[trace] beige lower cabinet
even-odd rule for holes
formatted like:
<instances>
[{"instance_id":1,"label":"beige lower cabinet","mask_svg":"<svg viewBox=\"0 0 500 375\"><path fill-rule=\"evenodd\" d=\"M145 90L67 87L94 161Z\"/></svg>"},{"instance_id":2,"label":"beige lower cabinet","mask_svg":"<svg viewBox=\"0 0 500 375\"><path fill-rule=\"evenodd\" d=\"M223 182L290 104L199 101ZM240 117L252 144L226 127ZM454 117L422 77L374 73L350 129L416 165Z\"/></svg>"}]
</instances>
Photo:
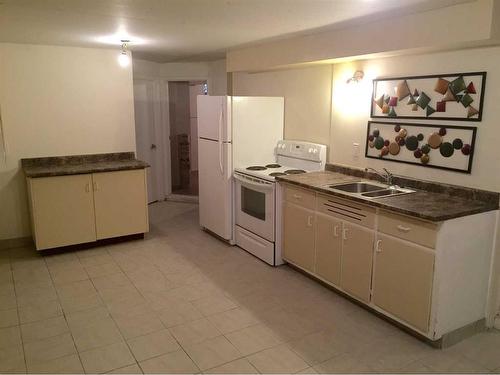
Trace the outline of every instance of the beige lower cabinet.
<instances>
[{"instance_id":1,"label":"beige lower cabinet","mask_svg":"<svg viewBox=\"0 0 500 375\"><path fill-rule=\"evenodd\" d=\"M147 194L145 169L134 170L36 178L28 178L27 180L32 226L36 248L40 250L96 241L95 240L148 232Z\"/></svg>"},{"instance_id":2,"label":"beige lower cabinet","mask_svg":"<svg viewBox=\"0 0 500 375\"><path fill-rule=\"evenodd\" d=\"M344 290L353 295L366 302L370 302L370 296L373 256L374 231L351 223L344 222L342 232L343 245L342 246L342 275L340 285Z\"/></svg>"},{"instance_id":3,"label":"beige lower cabinet","mask_svg":"<svg viewBox=\"0 0 500 375\"><path fill-rule=\"evenodd\" d=\"M320 213L316 213L316 230L315 234L316 262L315 272L324 279L336 285L340 285L342 250L342 221L336 218Z\"/></svg>"},{"instance_id":4,"label":"beige lower cabinet","mask_svg":"<svg viewBox=\"0 0 500 375\"><path fill-rule=\"evenodd\" d=\"M382 309L405 321L424 332L428 332L434 271L434 251L415 244L382 234L378 234L376 248L373 293L373 302Z\"/></svg>"},{"instance_id":5,"label":"beige lower cabinet","mask_svg":"<svg viewBox=\"0 0 500 375\"><path fill-rule=\"evenodd\" d=\"M96 235L92 186L92 175L88 174L81 175L59 176L28 179L28 186L32 216L33 233L37 249L44 249L95 241Z\"/></svg>"},{"instance_id":6,"label":"beige lower cabinet","mask_svg":"<svg viewBox=\"0 0 500 375\"><path fill-rule=\"evenodd\" d=\"M284 256L286 259L300 267L312 272L314 271L315 253L314 245L315 239L315 234L314 211L305 208L290 202L284 202L284 234L283 238L284 244Z\"/></svg>"},{"instance_id":7,"label":"beige lower cabinet","mask_svg":"<svg viewBox=\"0 0 500 375\"><path fill-rule=\"evenodd\" d=\"M132 170L112 172L98 173L92 175L94 192L96 229L97 239L102 239L147 232L148 230L148 216L146 196L146 186L144 180L144 170Z\"/></svg>"}]
</instances>

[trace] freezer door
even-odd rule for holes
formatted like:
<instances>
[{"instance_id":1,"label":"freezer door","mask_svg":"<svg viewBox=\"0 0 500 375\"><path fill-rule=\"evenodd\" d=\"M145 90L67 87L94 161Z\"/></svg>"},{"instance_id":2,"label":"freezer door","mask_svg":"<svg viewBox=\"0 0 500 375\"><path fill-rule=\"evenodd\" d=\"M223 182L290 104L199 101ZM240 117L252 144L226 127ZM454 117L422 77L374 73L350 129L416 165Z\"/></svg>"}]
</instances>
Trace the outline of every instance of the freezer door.
<instances>
[{"instance_id":1,"label":"freezer door","mask_svg":"<svg viewBox=\"0 0 500 375\"><path fill-rule=\"evenodd\" d=\"M232 206L231 149L232 145L229 143L221 143L200 138L198 142L199 188L199 203L200 225L221 237L227 240L232 240Z\"/></svg>"},{"instance_id":2,"label":"freezer door","mask_svg":"<svg viewBox=\"0 0 500 375\"><path fill-rule=\"evenodd\" d=\"M216 96L198 95L197 100L198 128L198 137L201 138L225 142L231 142L231 135L230 126L231 122L229 116L228 103L230 107L230 97L224 96Z\"/></svg>"}]
</instances>

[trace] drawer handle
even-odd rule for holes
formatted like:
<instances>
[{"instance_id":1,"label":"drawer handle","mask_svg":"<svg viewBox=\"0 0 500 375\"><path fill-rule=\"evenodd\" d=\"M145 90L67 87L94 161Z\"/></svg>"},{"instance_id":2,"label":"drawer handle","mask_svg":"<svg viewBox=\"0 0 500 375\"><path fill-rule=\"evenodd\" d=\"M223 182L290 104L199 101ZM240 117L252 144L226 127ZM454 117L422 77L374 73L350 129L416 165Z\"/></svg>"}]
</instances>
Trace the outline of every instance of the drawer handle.
<instances>
[{"instance_id":1,"label":"drawer handle","mask_svg":"<svg viewBox=\"0 0 500 375\"><path fill-rule=\"evenodd\" d=\"M411 229L410 227L406 227L402 225L398 225L397 228L399 230L406 233L410 231Z\"/></svg>"},{"instance_id":2,"label":"drawer handle","mask_svg":"<svg viewBox=\"0 0 500 375\"><path fill-rule=\"evenodd\" d=\"M347 240L347 233L348 229L346 228L344 228L343 231L342 236L343 240Z\"/></svg>"},{"instance_id":3,"label":"drawer handle","mask_svg":"<svg viewBox=\"0 0 500 375\"><path fill-rule=\"evenodd\" d=\"M302 197L301 196L297 194L293 194L293 198L297 199L301 199Z\"/></svg>"},{"instance_id":4,"label":"drawer handle","mask_svg":"<svg viewBox=\"0 0 500 375\"><path fill-rule=\"evenodd\" d=\"M90 191L90 185L88 182L85 186L85 192L89 193Z\"/></svg>"},{"instance_id":5,"label":"drawer handle","mask_svg":"<svg viewBox=\"0 0 500 375\"><path fill-rule=\"evenodd\" d=\"M312 227L313 223L312 225L312 221L313 217L312 216L308 216L307 225L308 227Z\"/></svg>"},{"instance_id":6,"label":"drawer handle","mask_svg":"<svg viewBox=\"0 0 500 375\"><path fill-rule=\"evenodd\" d=\"M381 253L382 251L381 245L382 241L383 240L378 239L380 240L377 240L375 249L377 253Z\"/></svg>"},{"instance_id":7,"label":"drawer handle","mask_svg":"<svg viewBox=\"0 0 500 375\"><path fill-rule=\"evenodd\" d=\"M338 231L338 225L334 225L333 229L334 237L338 237L339 236Z\"/></svg>"}]
</instances>

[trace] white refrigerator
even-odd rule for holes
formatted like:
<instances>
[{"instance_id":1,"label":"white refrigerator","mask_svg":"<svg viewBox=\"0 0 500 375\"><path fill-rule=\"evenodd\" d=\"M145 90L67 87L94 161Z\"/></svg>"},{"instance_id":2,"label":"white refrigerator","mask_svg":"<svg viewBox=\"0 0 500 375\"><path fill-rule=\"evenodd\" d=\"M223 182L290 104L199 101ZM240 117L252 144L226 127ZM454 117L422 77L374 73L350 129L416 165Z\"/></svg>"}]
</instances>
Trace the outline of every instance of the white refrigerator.
<instances>
[{"instance_id":1,"label":"white refrigerator","mask_svg":"<svg viewBox=\"0 0 500 375\"><path fill-rule=\"evenodd\" d=\"M284 116L284 97L265 97L215 96L199 95L197 99L198 123L198 159L199 181L199 205L200 225L222 238L233 244L233 219L234 215L232 174L235 167L244 167L271 163L275 161L274 149L278 141L283 138Z\"/></svg>"}]
</instances>

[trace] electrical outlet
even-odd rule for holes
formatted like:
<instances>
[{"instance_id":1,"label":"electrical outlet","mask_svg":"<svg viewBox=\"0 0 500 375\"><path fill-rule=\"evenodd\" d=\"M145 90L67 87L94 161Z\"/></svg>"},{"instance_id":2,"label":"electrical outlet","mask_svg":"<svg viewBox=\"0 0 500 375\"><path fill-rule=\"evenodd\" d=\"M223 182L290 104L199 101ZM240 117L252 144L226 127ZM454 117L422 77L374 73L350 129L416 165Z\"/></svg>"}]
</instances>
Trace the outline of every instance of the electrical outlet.
<instances>
[{"instance_id":1,"label":"electrical outlet","mask_svg":"<svg viewBox=\"0 0 500 375\"><path fill-rule=\"evenodd\" d=\"M359 159L359 143L355 142L353 144L353 148L352 152L353 151L352 155L355 160Z\"/></svg>"}]
</instances>

